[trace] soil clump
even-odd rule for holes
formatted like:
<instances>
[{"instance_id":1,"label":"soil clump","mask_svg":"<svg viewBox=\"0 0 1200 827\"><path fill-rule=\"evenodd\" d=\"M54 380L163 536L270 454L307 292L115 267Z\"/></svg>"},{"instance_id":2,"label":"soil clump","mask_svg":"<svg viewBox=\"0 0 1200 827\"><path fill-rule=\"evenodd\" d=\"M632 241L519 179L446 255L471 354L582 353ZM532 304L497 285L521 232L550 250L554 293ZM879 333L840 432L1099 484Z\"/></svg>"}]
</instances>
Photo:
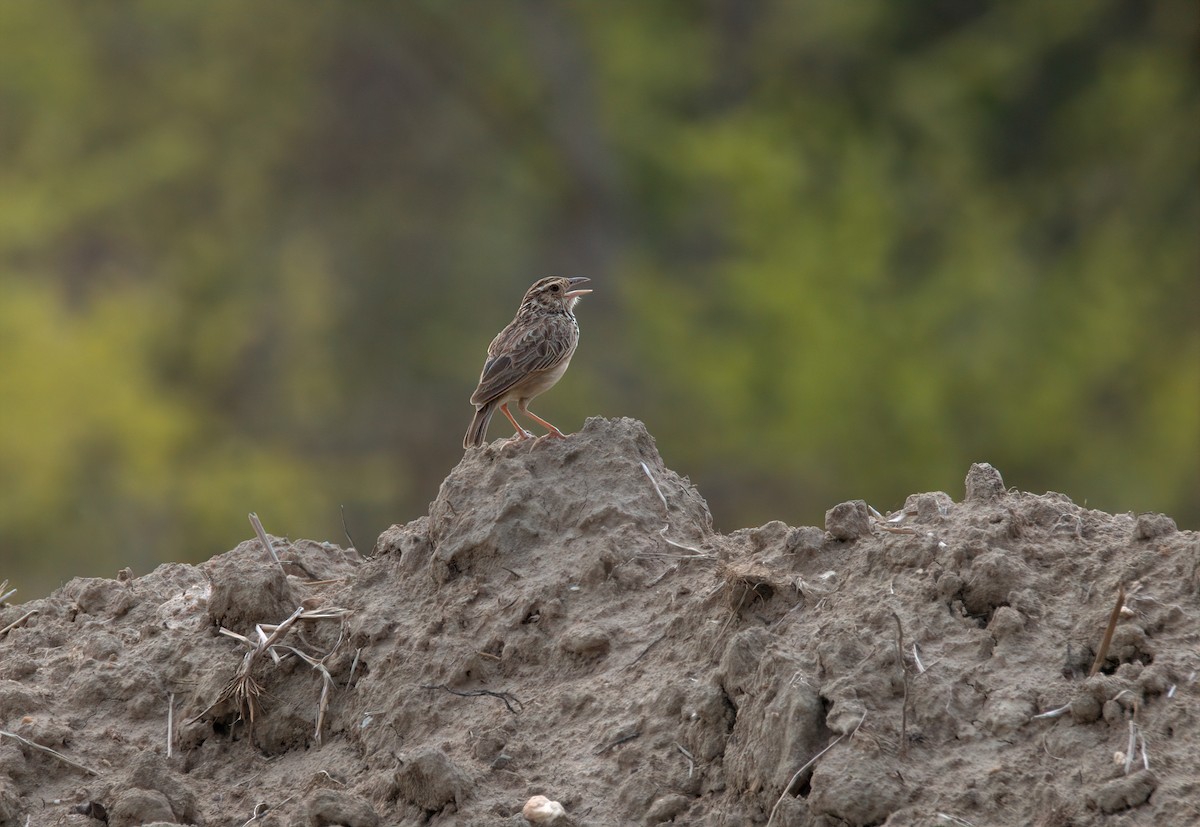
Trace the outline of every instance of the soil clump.
<instances>
[{"instance_id":1,"label":"soil clump","mask_svg":"<svg viewBox=\"0 0 1200 827\"><path fill-rule=\"evenodd\" d=\"M200 565L167 564L144 576L73 580L47 598L0 610L0 826L189 824L229 826L526 825L521 807L541 794L566 808L560 824L840 827L988 824L1054 827L1200 823L1200 537L1160 514L1109 514L1080 507L1063 495L1010 492L994 467L973 465L960 503L944 492L913 494L899 512L884 518L861 501L831 505L825 527L766 525L719 535L699 492L665 465L641 422L593 418L567 440L493 444L470 450L443 483L427 515L385 531L368 556L327 543L274 539L282 567L253 539ZM1111 616L1117 618L1107 650L1098 654Z\"/></svg>"}]
</instances>

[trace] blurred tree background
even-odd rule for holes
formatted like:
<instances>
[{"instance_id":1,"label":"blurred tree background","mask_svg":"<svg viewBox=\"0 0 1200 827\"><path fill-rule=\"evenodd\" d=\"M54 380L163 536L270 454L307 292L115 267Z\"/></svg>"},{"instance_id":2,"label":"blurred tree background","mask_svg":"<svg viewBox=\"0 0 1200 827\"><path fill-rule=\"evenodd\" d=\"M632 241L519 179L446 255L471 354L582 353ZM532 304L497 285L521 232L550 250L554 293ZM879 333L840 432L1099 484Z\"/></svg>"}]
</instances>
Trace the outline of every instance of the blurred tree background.
<instances>
[{"instance_id":1,"label":"blurred tree background","mask_svg":"<svg viewBox=\"0 0 1200 827\"><path fill-rule=\"evenodd\" d=\"M255 509L273 533L344 542L341 508L358 547L369 550L379 530L422 514L456 460L484 350L534 279L551 273L591 276L596 292L580 306L583 342L569 374L536 410L571 431L589 414L643 418L670 466L696 481L723 531L772 519L820 524L825 508L858 496L887 511L915 491L943 489L958 497L970 461L991 461L1020 489L1057 490L1104 511L1159 510L1200 528L1200 80L1196 4L1185 0L1044 3L1037 0L686 2L136 2L101 4L44 1L0 4L0 570L29 600L74 575L112 576L124 564L143 574L162 560L203 560L251 535L245 514Z\"/></svg>"}]
</instances>

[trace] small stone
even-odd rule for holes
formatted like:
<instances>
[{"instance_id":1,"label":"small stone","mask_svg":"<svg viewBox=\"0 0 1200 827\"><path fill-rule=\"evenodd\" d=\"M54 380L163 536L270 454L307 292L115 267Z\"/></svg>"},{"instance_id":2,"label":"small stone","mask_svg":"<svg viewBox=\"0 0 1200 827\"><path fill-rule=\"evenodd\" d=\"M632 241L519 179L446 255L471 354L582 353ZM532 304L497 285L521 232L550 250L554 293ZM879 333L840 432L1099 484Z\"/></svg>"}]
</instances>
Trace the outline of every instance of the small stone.
<instances>
[{"instance_id":1,"label":"small stone","mask_svg":"<svg viewBox=\"0 0 1200 827\"><path fill-rule=\"evenodd\" d=\"M923 524L940 522L949 515L953 502L949 495L940 491L910 495L906 500L904 510L907 514L915 514L915 522Z\"/></svg>"},{"instance_id":2,"label":"small stone","mask_svg":"<svg viewBox=\"0 0 1200 827\"><path fill-rule=\"evenodd\" d=\"M1105 783L1087 795L1087 804L1103 813L1110 814L1138 806L1146 802L1157 786L1157 779L1150 770L1142 770L1127 776L1123 776Z\"/></svg>"},{"instance_id":3,"label":"small stone","mask_svg":"<svg viewBox=\"0 0 1200 827\"><path fill-rule=\"evenodd\" d=\"M364 798L337 790L323 789L315 792L305 803L308 827L327 827L327 825L344 825L344 827L378 827L381 819L374 809Z\"/></svg>"},{"instance_id":4,"label":"small stone","mask_svg":"<svg viewBox=\"0 0 1200 827\"><path fill-rule=\"evenodd\" d=\"M111 808L108 809L108 827L135 827L156 821L174 823L175 817L166 796L156 790L130 789L120 794Z\"/></svg>"},{"instance_id":5,"label":"small stone","mask_svg":"<svg viewBox=\"0 0 1200 827\"><path fill-rule=\"evenodd\" d=\"M1165 514L1149 512L1138 515L1135 530L1135 537L1140 540L1147 540L1176 533L1178 529L1174 520Z\"/></svg>"},{"instance_id":6,"label":"small stone","mask_svg":"<svg viewBox=\"0 0 1200 827\"><path fill-rule=\"evenodd\" d=\"M997 640L1003 640L1024 631L1025 622L1021 613L1009 606L1001 606L994 611L991 621L988 625L988 629Z\"/></svg>"},{"instance_id":7,"label":"small stone","mask_svg":"<svg viewBox=\"0 0 1200 827\"><path fill-rule=\"evenodd\" d=\"M970 576L964 586L963 601L968 611L975 615L984 615L1010 603L1010 594L1030 580L1029 572L1016 555L1001 549L986 551L972 562Z\"/></svg>"},{"instance_id":8,"label":"small stone","mask_svg":"<svg viewBox=\"0 0 1200 827\"><path fill-rule=\"evenodd\" d=\"M611 647L611 635L608 630L593 624L583 624L567 631L560 640L559 646L564 652L585 657L601 657L607 654Z\"/></svg>"},{"instance_id":9,"label":"small stone","mask_svg":"<svg viewBox=\"0 0 1200 827\"><path fill-rule=\"evenodd\" d=\"M827 531L837 540L850 541L871 534L871 529L869 510L864 500L855 500L838 504L826 512L825 526Z\"/></svg>"},{"instance_id":10,"label":"small stone","mask_svg":"<svg viewBox=\"0 0 1200 827\"><path fill-rule=\"evenodd\" d=\"M958 596L963 587L963 582L960 576L952 572L946 572L939 577L936 583L936 587L939 598L944 601L948 601Z\"/></svg>"},{"instance_id":11,"label":"small stone","mask_svg":"<svg viewBox=\"0 0 1200 827\"><path fill-rule=\"evenodd\" d=\"M1002 478L998 470L988 463L976 463L971 466L965 481L966 494L965 498L966 502L983 503L992 502L1001 498L1005 493L1006 489Z\"/></svg>"},{"instance_id":12,"label":"small stone","mask_svg":"<svg viewBox=\"0 0 1200 827\"><path fill-rule=\"evenodd\" d=\"M548 827L565 823L566 819L565 808L558 801L553 801L542 795L538 795L530 798L523 807L522 814L530 824L544 825Z\"/></svg>"},{"instance_id":13,"label":"small stone","mask_svg":"<svg viewBox=\"0 0 1200 827\"><path fill-rule=\"evenodd\" d=\"M1115 672L1116 677L1129 682L1136 680L1140 675L1145 666L1139 661L1132 661L1130 662L1122 663Z\"/></svg>"},{"instance_id":14,"label":"small stone","mask_svg":"<svg viewBox=\"0 0 1200 827\"><path fill-rule=\"evenodd\" d=\"M442 750L435 748L425 748L413 752L403 760L402 766L395 774L396 787L402 799L415 804L425 811L438 811L451 803L458 804L465 795L469 785L469 780L465 773L456 766Z\"/></svg>"},{"instance_id":15,"label":"small stone","mask_svg":"<svg viewBox=\"0 0 1200 827\"><path fill-rule=\"evenodd\" d=\"M283 572L274 564L247 561L244 555L236 550L209 561L204 567L212 582L212 588L208 603L208 613L213 626L223 626L245 634L252 634L256 623L281 623L289 617L299 605Z\"/></svg>"},{"instance_id":16,"label":"small stone","mask_svg":"<svg viewBox=\"0 0 1200 827\"><path fill-rule=\"evenodd\" d=\"M1070 713L1072 718L1076 723L1083 724L1093 723L1100 718L1102 711L1101 702L1089 691L1080 691L1070 702Z\"/></svg>"},{"instance_id":17,"label":"small stone","mask_svg":"<svg viewBox=\"0 0 1200 827\"><path fill-rule=\"evenodd\" d=\"M167 763L164 757L156 753L144 752L134 759L126 782L129 787L154 790L162 794L167 800L174 816L173 820L183 823L194 823L199 817L195 796L180 777Z\"/></svg>"},{"instance_id":18,"label":"small stone","mask_svg":"<svg viewBox=\"0 0 1200 827\"><path fill-rule=\"evenodd\" d=\"M1108 654L1108 659L1123 663L1137 659L1151 660L1152 653L1149 641L1143 628L1136 623L1123 623L1118 625L1114 631Z\"/></svg>"},{"instance_id":19,"label":"small stone","mask_svg":"<svg viewBox=\"0 0 1200 827\"><path fill-rule=\"evenodd\" d=\"M789 529L787 525L781 521L775 520L767 523L760 527L749 530L749 537L752 551L759 552L767 549L785 546Z\"/></svg>"},{"instance_id":20,"label":"small stone","mask_svg":"<svg viewBox=\"0 0 1200 827\"><path fill-rule=\"evenodd\" d=\"M15 792L10 789L7 784L0 784L0 824L8 825L9 824L15 825L25 823L18 818L21 812L20 801Z\"/></svg>"},{"instance_id":21,"label":"small stone","mask_svg":"<svg viewBox=\"0 0 1200 827\"><path fill-rule=\"evenodd\" d=\"M1138 684L1145 695L1160 695L1169 691L1170 683L1170 676L1166 668L1158 664L1151 664L1143 669L1137 679Z\"/></svg>"},{"instance_id":22,"label":"small stone","mask_svg":"<svg viewBox=\"0 0 1200 827\"><path fill-rule=\"evenodd\" d=\"M685 795L677 794L669 794L658 799L651 805L642 822L649 827L653 827L664 823L675 822L678 816L687 811L691 804L693 799Z\"/></svg>"},{"instance_id":23,"label":"small stone","mask_svg":"<svg viewBox=\"0 0 1200 827\"><path fill-rule=\"evenodd\" d=\"M824 532L816 526L801 526L790 530L785 542L785 552L793 554L799 554L815 552L820 549L824 541Z\"/></svg>"}]
</instances>

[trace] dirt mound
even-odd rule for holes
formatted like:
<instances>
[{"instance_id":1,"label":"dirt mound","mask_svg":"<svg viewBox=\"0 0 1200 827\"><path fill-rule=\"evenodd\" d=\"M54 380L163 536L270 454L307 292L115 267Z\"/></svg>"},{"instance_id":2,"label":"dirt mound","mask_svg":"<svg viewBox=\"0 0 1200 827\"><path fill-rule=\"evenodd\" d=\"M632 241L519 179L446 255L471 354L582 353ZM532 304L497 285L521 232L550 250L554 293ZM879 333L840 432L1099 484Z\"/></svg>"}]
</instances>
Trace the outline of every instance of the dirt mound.
<instances>
[{"instance_id":1,"label":"dirt mound","mask_svg":"<svg viewBox=\"0 0 1200 827\"><path fill-rule=\"evenodd\" d=\"M469 452L445 481L427 516L384 532L370 558L327 544L280 541L282 572L253 540L200 566L166 564L147 576L73 580L49 598L1 610L0 663L0 825L377 825L522 825L525 800L540 793L563 804L571 825L1081 825L1188 824L1200 820L1200 694L1196 682L1200 633L1200 540L1161 515L1110 515L1079 507L1062 495L1008 492L994 468L973 466L961 504L941 492L912 495L904 510L883 523L861 502L832 507L825 530L774 523L725 535L715 534L702 496L665 466L641 423L596 418L566 441L491 445ZM1097 675L1089 676L1121 587L1126 596Z\"/></svg>"}]
</instances>

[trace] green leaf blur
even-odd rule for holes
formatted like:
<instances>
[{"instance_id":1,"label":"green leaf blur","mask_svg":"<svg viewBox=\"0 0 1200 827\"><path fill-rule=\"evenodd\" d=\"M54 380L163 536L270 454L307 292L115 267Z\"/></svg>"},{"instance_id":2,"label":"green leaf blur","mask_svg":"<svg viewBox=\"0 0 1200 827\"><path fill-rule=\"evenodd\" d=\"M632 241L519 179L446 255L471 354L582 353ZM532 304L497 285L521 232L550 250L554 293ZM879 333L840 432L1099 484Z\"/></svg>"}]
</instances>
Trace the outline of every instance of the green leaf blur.
<instances>
[{"instance_id":1,"label":"green leaf blur","mask_svg":"<svg viewBox=\"0 0 1200 827\"><path fill-rule=\"evenodd\" d=\"M643 418L670 465L698 483L723 530L773 519L816 524L833 503L860 496L885 511L914 491L943 489L958 497L970 461L990 461L1024 490L1059 490L1096 509L1163 511L1200 528L1200 88L1194 3L885 2L431 3L204 2L93 4L46 1L0 4L0 569L29 600L75 574L111 576L125 564L142 574L162 560L202 560L251 535L245 514L256 510L270 532L344 542L342 519L364 551L384 527L419 516L456 460L484 350L534 279L553 273L591 276L596 291L578 309L584 337L568 376L533 408L569 432L589 414Z\"/></svg>"}]
</instances>

